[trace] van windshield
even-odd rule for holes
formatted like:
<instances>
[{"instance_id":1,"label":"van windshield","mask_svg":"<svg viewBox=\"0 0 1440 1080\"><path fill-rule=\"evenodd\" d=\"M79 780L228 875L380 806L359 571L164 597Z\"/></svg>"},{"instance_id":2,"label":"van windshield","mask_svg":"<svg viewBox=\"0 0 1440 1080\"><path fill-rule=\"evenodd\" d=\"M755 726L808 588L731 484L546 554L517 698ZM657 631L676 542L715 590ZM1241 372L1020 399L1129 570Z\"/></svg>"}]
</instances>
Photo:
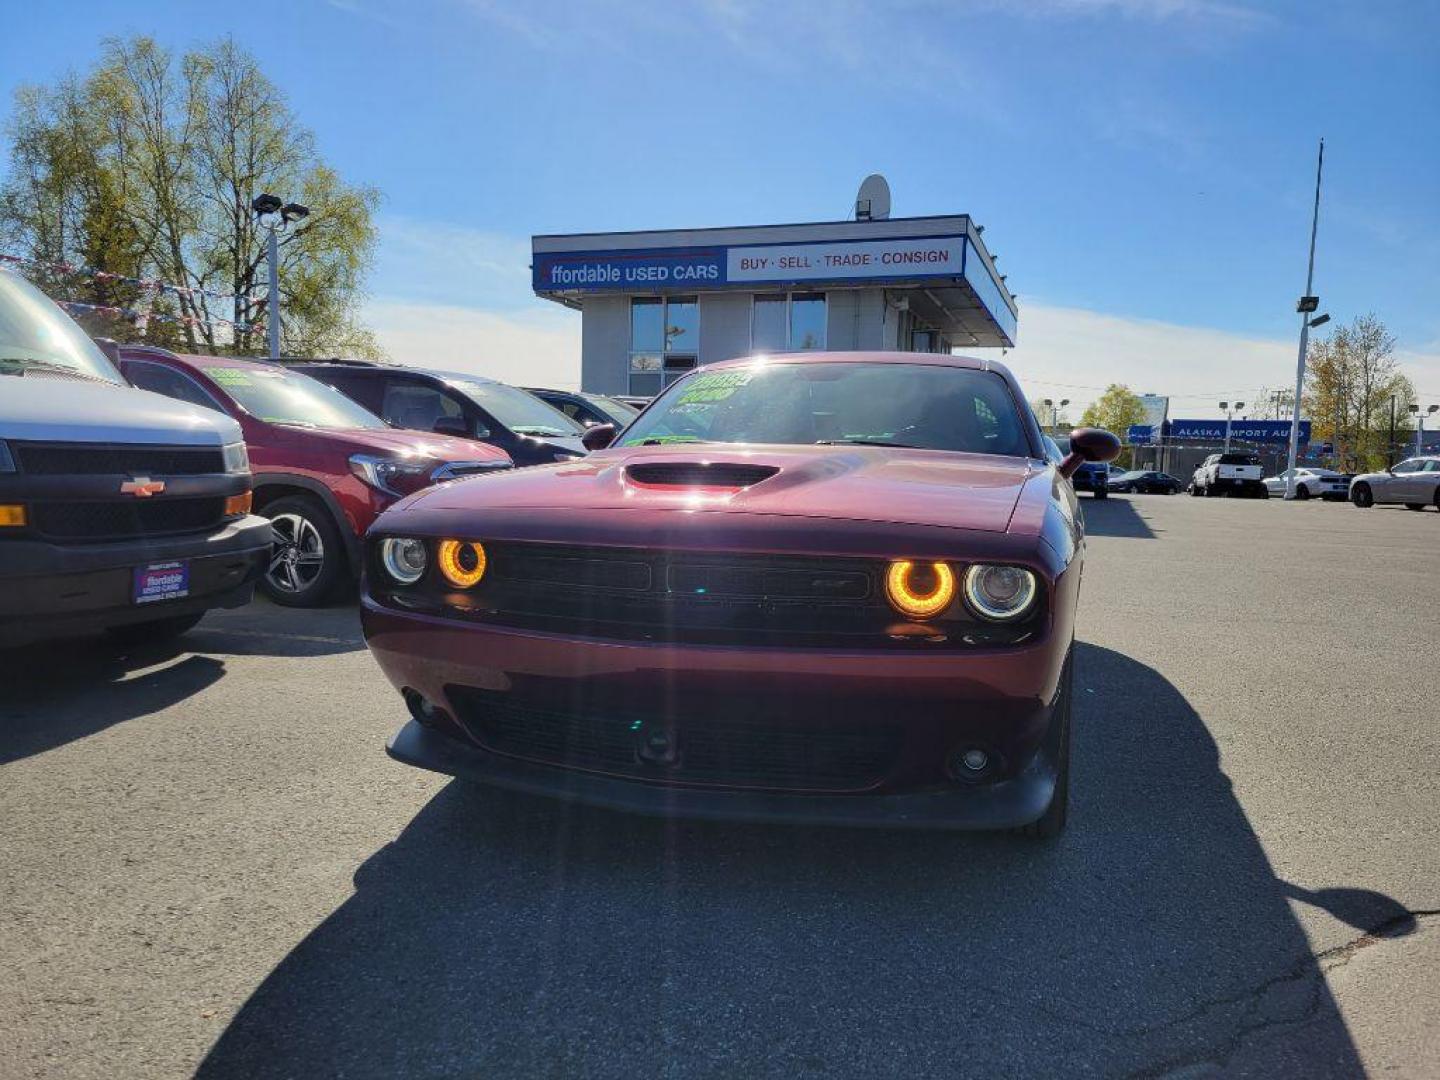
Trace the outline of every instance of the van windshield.
<instances>
[{"instance_id":1,"label":"van windshield","mask_svg":"<svg viewBox=\"0 0 1440 1080\"><path fill-rule=\"evenodd\" d=\"M23 375L36 371L67 374L124 385L124 379L99 348L57 305L26 280L9 271L0 271L0 375Z\"/></svg>"}]
</instances>

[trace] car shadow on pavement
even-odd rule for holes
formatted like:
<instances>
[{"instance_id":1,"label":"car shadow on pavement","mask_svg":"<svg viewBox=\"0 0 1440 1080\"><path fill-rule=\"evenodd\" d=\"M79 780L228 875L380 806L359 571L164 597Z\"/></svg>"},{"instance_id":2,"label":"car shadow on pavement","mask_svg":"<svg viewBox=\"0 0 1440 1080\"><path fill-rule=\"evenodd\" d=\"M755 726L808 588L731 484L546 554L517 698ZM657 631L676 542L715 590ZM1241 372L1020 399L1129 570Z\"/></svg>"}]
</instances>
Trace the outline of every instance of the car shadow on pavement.
<instances>
[{"instance_id":1,"label":"car shadow on pavement","mask_svg":"<svg viewBox=\"0 0 1440 1080\"><path fill-rule=\"evenodd\" d=\"M358 650L364 647L355 608L295 613L292 625L276 631L276 607L258 602L240 610L211 612L195 629L179 637L150 644L122 645L104 636L41 642L0 651L0 765L49 750L124 722L163 710L199 693L224 676L226 656L317 656Z\"/></svg>"},{"instance_id":2,"label":"car shadow on pavement","mask_svg":"<svg viewBox=\"0 0 1440 1080\"><path fill-rule=\"evenodd\" d=\"M1081 500L1081 509L1087 534L1127 538L1154 539L1156 534L1130 501L1137 496L1117 496L1113 495L1103 500L1087 498ZM1139 496L1139 498L1158 498L1163 496Z\"/></svg>"},{"instance_id":3,"label":"car shadow on pavement","mask_svg":"<svg viewBox=\"0 0 1440 1080\"><path fill-rule=\"evenodd\" d=\"M630 817L452 783L356 872L355 894L298 943L245 1002L199 1068L199 1077L463 1075L745 1076L1074 1075L1364 1075L1345 1025L1287 897L1342 910L1359 932L1392 933L1397 903L1362 890L1301 890L1277 879L1219 764L1216 746L1198 714L1159 673L1110 649L1078 645L1073 811L1068 834L1050 845L1011 836L697 824Z\"/></svg>"}]
</instances>

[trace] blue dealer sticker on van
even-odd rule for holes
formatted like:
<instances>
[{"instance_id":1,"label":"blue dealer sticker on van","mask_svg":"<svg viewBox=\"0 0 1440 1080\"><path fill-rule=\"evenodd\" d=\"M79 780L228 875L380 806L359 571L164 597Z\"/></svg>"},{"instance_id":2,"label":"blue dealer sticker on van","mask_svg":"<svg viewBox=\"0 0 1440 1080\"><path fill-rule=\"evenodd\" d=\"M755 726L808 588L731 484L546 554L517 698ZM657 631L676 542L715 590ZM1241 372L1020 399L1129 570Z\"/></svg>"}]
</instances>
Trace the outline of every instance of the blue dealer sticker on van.
<instances>
[{"instance_id":1,"label":"blue dealer sticker on van","mask_svg":"<svg viewBox=\"0 0 1440 1080\"><path fill-rule=\"evenodd\" d=\"M187 562L175 561L134 568L133 599L136 604L184 597L188 595L189 567Z\"/></svg>"}]
</instances>

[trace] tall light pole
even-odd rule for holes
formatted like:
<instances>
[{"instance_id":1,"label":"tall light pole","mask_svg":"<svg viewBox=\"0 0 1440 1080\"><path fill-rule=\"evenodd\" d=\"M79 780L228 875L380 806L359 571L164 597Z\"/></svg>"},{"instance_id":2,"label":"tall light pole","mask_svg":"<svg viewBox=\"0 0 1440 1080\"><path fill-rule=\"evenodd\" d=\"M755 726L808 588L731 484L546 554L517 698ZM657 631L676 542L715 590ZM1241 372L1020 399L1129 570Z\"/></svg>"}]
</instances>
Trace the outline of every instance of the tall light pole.
<instances>
[{"instance_id":1,"label":"tall light pole","mask_svg":"<svg viewBox=\"0 0 1440 1080\"><path fill-rule=\"evenodd\" d=\"M276 196L264 192L252 201L252 207L262 228L267 230L268 297L266 310L267 320L268 354L271 361L278 361L280 354L281 319L279 307L279 234L287 230L291 223L301 220L309 214L308 208L298 203L284 203Z\"/></svg>"},{"instance_id":2,"label":"tall light pole","mask_svg":"<svg viewBox=\"0 0 1440 1080\"><path fill-rule=\"evenodd\" d=\"M1218 407L1226 412L1226 421L1224 447L1224 452L1228 454L1231 444L1231 426L1234 413L1244 409L1245 403L1236 401L1232 407L1228 402L1222 401L1218 403Z\"/></svg>"},{"instance_id":3,"label":"tall light pole","mask_svg":"<svg viewBox=\"0 0 1440 1080\"><path fill-rule=\"evenodd\" d=\"M1316 242L1323 164L1324 142L1322 137L1319 143L1314 203L1305 292L1297 303L1297 312L1302 316L1297 365L1297 375L1288 448L1285 500L1295 499L1295 473L1297 458L1301 403L1302 399L1311 315L1318 310L1319 300L1312 292Z\"/></svg>"},{"instance_id":4,"label":"tall light pole","mask_svg":"<svg viewBox=\"0 0 1440 1080\"><path fill-rule=\"evenodd\" d=\"M1409 410L1416 418L1416 431L1415 454L1419 457L1423 452L1423 443L1424 421L1425 417L1440 411L1440 405L1432 405L1422 412L1418 404L1409 405Z\"/></svg>"}]
</instances>

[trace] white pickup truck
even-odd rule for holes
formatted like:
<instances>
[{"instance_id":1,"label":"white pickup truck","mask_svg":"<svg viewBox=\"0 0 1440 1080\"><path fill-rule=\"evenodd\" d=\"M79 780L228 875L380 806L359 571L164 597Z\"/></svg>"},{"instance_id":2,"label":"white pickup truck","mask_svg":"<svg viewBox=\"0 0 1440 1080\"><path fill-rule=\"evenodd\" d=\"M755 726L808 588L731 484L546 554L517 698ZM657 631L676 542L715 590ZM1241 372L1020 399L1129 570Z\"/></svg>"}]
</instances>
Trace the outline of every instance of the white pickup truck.
<instances>
[{"instance_id":1,"label":"white pickup truck","mask_svg":"<svg viewBox=\"0 0 1440 1080\"><path fill-rule=\"evenodd\" d=\"M1269 493L1263 481L1264 469L1258 456L1241 452L1211 454L1194 472L1189 490L1192 496L1238 495L1255 498L1269 498Z\"/></svg>"},{"instance_id":2,"label":"white pickup truck","mask_svg":"<svg viewBox=\"0 0 1440 1080\"><path fill-rule=\"evenodd\" d=\"M8 270L0 270L0 649L46 637L106 631L125 641L150 641L185 632L210 608L243 606L269 562L273 533L268 520L250 513L252 480L241 430L232 418L128 386L111 359L38 289Z\"/></svg>"}]
</instances>

